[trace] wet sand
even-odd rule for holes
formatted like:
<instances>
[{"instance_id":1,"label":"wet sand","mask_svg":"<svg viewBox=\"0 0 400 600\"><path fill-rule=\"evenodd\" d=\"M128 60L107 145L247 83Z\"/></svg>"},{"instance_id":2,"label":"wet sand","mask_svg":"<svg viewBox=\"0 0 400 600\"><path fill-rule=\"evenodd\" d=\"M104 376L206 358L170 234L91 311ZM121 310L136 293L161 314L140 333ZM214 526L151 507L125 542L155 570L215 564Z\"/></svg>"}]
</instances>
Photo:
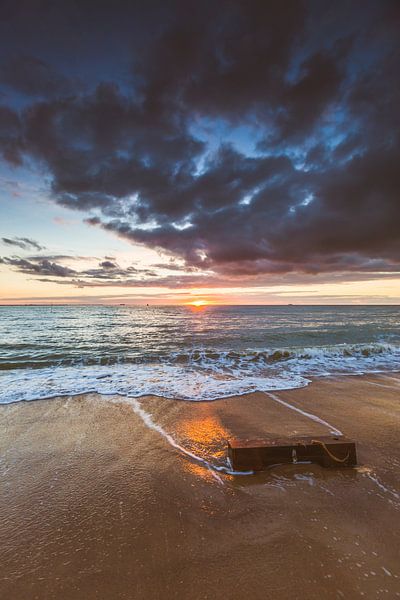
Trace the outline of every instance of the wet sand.
<instances>
[{"instance_id":1,"label":"wet sand","mask_svg":"<svg viewBox=\"0 0 400 600\"><path fill-rule=\"evenodd\" d=\"M400 597L400 475L400 376L390 375L320 379L302 389L265 394L259 393L206 403L187 403L146 396L134 402L116 396L103 398L94 394L1 406L0 575L0 599L15 600L229 599L315 600ZM227 437L241 436L326 435L330 429L282 404L277 399L314 414L357 441L359 469L328 470L315 465L282 466L254 476L233 476L210 469L204 461L217 466L225 463ZM176 443L202 460L188 456L170 443Z\"/></svg>"}]
</instances>

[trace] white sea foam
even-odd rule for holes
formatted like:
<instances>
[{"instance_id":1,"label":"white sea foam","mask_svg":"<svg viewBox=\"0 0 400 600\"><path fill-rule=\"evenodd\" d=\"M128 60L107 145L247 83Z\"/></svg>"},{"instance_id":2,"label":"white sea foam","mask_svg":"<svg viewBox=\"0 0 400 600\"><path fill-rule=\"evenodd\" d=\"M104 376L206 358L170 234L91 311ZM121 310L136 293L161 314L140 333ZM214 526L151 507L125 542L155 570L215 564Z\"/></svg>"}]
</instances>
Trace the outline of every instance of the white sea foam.
<instances>
[{"instance_id":1,"label":"white sea foam","mask_svg":"<svg viewBox=\"0 0 400 600\"><path fill-rule=\"evenodd\" d=\"M224 376L198 369L175 365L161 364L152 364L136 365L124 364L110 366L52 367L41 369L23 369L1 372L0 377L0 403L8 403L26 400L41 399L59 395L69 395L90 392L96 392L102 394L117 394L135 397L146 395L155 395L187 400L211 400L236 394L240 395L258 390L270 390L287 389L304 386L309 382L306 378L285 372L275 377L264 377L245 374L234 377L230 375Z\"/></svg>"},{"instance_id":2,"label":"white sea foam","mask_svg":"<svg viewBox=\"0 0 400 600\"><path fill-rule=\"evenodd\" d=\"M311 377L335 374L356 374L400 369L400 349L386 344L360 346L338 345L334 347L306 348L292 350L225 352L200 349L185 353L172 352L157 359L130 362L126 361L112 364L61 364L48 366L44 368L17 368L0 370L0 403L32 400L60 395L93 392L104 394L118 394L136 397L148 394L187 400L209 400L257 391L273 391L307 386Z\"/></svg>"}]
</instances>

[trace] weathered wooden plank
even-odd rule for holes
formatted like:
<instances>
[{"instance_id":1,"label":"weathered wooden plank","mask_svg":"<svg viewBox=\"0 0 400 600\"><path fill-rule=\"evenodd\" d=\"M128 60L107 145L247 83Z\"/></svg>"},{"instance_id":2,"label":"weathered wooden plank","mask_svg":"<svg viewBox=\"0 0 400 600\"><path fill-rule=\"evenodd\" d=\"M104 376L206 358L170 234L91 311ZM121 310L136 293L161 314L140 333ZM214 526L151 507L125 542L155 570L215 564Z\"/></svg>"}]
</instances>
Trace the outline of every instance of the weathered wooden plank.
<instances>
[{"instance_id":1,"label":"weathered wooden plank","mask_svg":"<svg viewBox=\"0 0 400 600\"><path fill-rule=\"evenodd\" d=\"M239 471L251 470L256 471L263 470L274 465L294 463L308 461L319 464L325 467L349 467L357 465L356 446L354 441L344 437L322 436L309 436L305 437L299 437L276 439L233 439L228 441L228 453L233 469Z\"/></svg>"}]
</instances>

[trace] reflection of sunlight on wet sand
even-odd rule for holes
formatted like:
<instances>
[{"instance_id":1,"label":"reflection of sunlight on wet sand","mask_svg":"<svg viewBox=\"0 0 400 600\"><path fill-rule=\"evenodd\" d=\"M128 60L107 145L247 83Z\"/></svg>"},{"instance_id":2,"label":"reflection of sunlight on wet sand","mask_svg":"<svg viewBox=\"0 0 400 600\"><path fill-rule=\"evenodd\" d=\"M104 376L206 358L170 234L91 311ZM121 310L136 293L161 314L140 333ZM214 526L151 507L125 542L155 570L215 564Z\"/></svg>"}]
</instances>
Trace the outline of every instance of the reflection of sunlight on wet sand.
<instances>
[{"instance_id":1,"label":"reflection of sunlight on wet sand","mask_svg":"<svg viewBox=\"0 0 400 600\"><path fill-rule=\"evenodd\" d=\"M225 455L225 451L226 441L229 436L229 432L223 426L217 417L207 411L207 414L200 415L180 422L177 429L177 433L181 436L187 439L186 444L189 444L191 451L199 453L208 457L211 456L219 459ZM206 412L205 407L199 407L200 412Z\"/></svg>"},{"instance_id":2,"label":"reflection of sunlight on wet sand","mask_svg":"<svg viewBox=\"0 0 400 600\"><path fill-rule=\"evenodd\" d=\"M195 476L201 479L209 481L213 481L214 479L212 472L203 465L195 463L190 462L185 459L183 465L184 470L189 472Z\"/></svg>"},{"instance_id":3,"label":"reflection of sunlight on wet sand","mask_svg":"<svg viewBox=\"0 0 400 600\"><path fill-rule=\"evenodd\" d=\"M214 483L217 481L222 484L226 481L234 481L234 476L230 474L226 473L218 473L202 464L191 462L184 460L183 463L183 469L193 475L210 483Z\"/></svg>"},{"instance_id":4,"label":"reflection of sunlight on wet sand","mask_svg":"<svg viewBox=\"0 0 400 600\"><path fill-rule=\"evenodd\" d=\"M226 441L229 436L229 432L221 423L217 416L212 414L208 406L198 406L195 415L185 420L180 421L176 428L176 432L188 450L200 456L211 463L218 462L225 462L226 452ZM206 466L186 461L183 468L196 476L209 481L215 479L215 476Z\"/></svg>"}]
</instances>

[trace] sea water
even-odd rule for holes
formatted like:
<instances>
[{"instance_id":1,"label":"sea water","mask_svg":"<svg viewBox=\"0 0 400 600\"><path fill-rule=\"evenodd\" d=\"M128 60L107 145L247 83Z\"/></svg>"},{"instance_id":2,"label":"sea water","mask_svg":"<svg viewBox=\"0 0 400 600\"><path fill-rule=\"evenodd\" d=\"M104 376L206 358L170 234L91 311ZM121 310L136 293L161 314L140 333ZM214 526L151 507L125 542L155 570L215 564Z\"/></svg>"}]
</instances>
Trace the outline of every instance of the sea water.
<instances>
[{"instance_id":1,"label":"sea water","mask_svg":"<svg viewBox=\"0 0 400 600\"><path fill-rule=\"evenodd\" d=\"M208 306L199 310L188 306L171 307L139 306L0 306L0 403L39 399L57 395L90 392L126 395L132 397L150 394L186 400L207 400L255 391L270 391L300 387L308 384L311 377L400 370L400 306Z\"/></svg>"}]
</instances>

